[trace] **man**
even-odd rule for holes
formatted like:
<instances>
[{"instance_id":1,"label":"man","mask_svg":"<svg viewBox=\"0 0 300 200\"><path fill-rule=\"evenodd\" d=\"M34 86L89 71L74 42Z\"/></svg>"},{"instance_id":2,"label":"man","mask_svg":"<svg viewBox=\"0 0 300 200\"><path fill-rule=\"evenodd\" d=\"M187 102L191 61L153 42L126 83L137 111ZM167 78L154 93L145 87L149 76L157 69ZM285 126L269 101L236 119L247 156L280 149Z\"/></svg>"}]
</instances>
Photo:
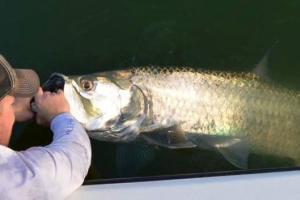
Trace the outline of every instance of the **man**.
<instances>
[{"instance_id":1,"label":"man","mask_svg":"<svg viewBox=\"0 0 300 200\"><path fill-rule=\"evenodd\" d=\"M0 199L63 199L81 185L88 171L91 160L91 149L89 139L84 129L74 118L69 112L69 106L61 90L57 93L43 92L39 85L39 79L35 72L31 70L13 69L5 59L0 54ZM36 116L37 123L44 125L49 125L53 133L53 140L50 145L43 147L34 147L24 151L17 152L7 147L11 134L13 125L15 120L22 121L32 118L33 114L30 110L30 100L34 95L37 113Z\"/></svg>"}]
</instances>

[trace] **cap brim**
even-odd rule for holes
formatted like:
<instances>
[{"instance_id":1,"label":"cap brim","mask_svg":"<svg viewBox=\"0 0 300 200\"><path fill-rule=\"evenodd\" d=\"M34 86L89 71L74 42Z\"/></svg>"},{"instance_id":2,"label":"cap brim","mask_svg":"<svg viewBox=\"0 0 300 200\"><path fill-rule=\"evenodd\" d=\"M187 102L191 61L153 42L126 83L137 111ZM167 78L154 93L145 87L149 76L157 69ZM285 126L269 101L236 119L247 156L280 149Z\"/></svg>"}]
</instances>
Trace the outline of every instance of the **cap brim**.
<instances>
[{"instance_id":1,"label":"cap brim","mask_svg":"<svg viewBox=\"0 0 300 200\"><path fill-rule=\"evenodd\" d=\"M40 85L39 77L38 76L35 71L28 69L14 69L16 75L15 79L15 83L13 88L12 91L13 95L17 97L30 97L34 96L37 92Z\"/></svg>"}]
</instances>

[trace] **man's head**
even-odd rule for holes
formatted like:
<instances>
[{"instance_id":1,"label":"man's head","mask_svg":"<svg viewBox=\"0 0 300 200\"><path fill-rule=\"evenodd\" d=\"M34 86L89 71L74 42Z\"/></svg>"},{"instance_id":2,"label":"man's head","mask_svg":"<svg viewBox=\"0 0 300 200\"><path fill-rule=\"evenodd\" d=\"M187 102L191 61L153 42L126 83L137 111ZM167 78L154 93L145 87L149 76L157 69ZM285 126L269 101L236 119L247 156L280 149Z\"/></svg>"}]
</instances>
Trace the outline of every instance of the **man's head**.
<instances>
[{"instance_id":1,"label":"man's head","mask_svg":"<svg viewBox=\"0 0 300 200\"><path fill-rule=\"evenodd\" d=\"M11 134L12 127L15 120L15 113L13 106L14 101L15 103L15 98L21 97L22 98L29 98L34 96L38 89L40 84L38 76L33 70L25 69L13 69L3 56L0 55L0 144L4 145L8 145Z\"/></svg>"}]
</instances>

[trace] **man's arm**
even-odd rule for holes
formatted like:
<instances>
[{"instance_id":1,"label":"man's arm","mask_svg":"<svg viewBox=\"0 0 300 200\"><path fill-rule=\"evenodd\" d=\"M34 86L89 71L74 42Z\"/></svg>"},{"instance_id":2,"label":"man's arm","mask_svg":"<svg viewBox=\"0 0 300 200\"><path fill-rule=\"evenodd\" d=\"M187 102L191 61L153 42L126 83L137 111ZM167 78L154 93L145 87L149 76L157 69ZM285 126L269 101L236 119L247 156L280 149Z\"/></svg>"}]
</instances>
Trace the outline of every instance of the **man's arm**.
<instances>
[{"instance_id":1,"label":"man's arm","mask_svg":"<svg viewBox=\"0 0 300 200\"><path fill-rule=\"evenodd\" d=\"M6 149L0 151L0 159L5 162L0 162L0 170L6 173L0 173L0 183L2 184L0 187L0 197L15 197L19 196L23 199L63 199L81 185L88 171L91 160L91 148L89 139L83 127L75 120L73 116L68 113L64 113L55 117L51 123L51 129L53 132L53 142L49 145L45 147L34 147L24 151L17 152L5 147Z\"/></svg>"}]
</instances>

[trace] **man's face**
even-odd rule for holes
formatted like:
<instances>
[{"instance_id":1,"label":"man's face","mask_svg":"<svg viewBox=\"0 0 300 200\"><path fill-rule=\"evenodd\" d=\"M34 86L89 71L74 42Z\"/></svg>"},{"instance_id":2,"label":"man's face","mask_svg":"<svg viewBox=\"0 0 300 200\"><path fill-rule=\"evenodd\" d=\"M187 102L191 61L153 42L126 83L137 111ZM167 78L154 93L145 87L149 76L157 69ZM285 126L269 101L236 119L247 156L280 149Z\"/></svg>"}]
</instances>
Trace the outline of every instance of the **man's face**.
<instances>
[{"instance_id":1,"label":"man's face","mask_svg":"<svg viewBox=\"0 0 300 200\"><path fill-rule=\"evenodd\" d=\"M12 129L15 119L13 104L15 100L15 98L11 96L7 95L0 101L0 144L3 145L7 146L9 144L10 136L11 138Z\"/></svg>"}]
</instances>

